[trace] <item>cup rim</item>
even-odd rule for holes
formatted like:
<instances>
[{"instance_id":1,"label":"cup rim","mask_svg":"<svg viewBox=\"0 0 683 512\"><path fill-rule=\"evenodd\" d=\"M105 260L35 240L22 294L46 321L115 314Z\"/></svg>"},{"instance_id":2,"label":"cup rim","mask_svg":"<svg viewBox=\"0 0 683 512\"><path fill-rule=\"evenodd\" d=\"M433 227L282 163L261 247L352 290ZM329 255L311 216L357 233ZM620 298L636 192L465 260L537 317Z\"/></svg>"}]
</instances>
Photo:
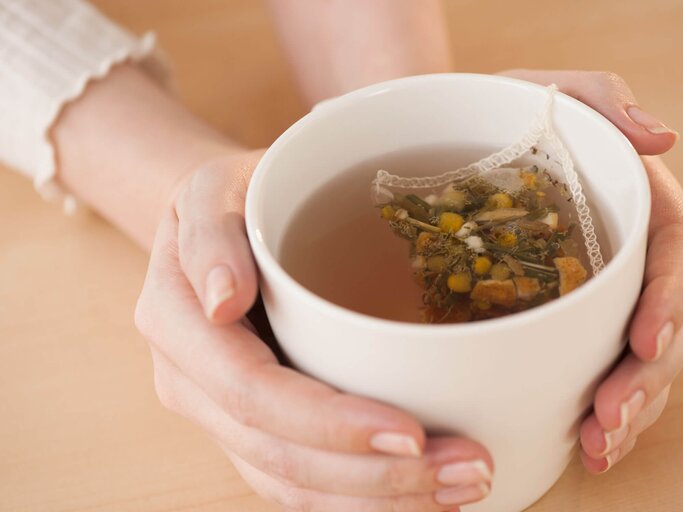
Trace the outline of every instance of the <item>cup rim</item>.
<instances>
[{"instance_id":1,"label":"cup rim","mask_svg":"<svg viewBox=\"0 0 683 512\"><path fill-rule=\"evenodd\" d=\"M502 331L521 327L547 316L561 315L563 311L571 309L588 296L609 285L623 270L633 252L637 250L648 229L650 213L650 187L642 161L628 139L605 117L583 103L561 92L557 92L555 101L580 110L616 134L624 151L628 153L641 171L635 176L636 202L629 207L636 210L635 227L628 233L617 252L600 273L566 296L534 308L502 317L480 321L452 324L425 324L385 319L347 309L319 296L302 285L286 272L268 247L259 228L262 218L258 208L260 188L268 169L282 147L313 119L328 112L338 111L359 100L409 87L421 82L475 80L503 83L529 90L546 90L543 86L514 78L472 73L440 73L406 77L379 83L355 90L338 97L321 102L284 132L277 139L266 151L256 167L247 191L245 211L246 228L255 258L260 268L267 268L270 278L300 298L304 304L325 314L368 329L376 328L378 332L417 336L422 335L445 335L449 334L465 336L475 334L483 329L490 331Z\"/></svg>"}]
</instances>

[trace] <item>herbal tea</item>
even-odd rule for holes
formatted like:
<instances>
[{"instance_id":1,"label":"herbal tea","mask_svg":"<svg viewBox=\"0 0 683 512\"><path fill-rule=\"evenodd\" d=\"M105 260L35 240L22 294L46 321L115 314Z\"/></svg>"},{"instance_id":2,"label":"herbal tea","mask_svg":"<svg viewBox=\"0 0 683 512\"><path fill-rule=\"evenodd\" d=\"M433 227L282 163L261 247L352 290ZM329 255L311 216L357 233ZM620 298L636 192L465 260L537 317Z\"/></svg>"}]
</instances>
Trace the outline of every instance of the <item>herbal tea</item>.
<instances>
[{"instance_id":1,"label":"herbal tea","mask_svg":"<svg viewBox=\"0 0 683 512\"><path fill-rule=\"evenodd\" d=\"M419 195L396 196L377 210L369 200L369 185L379 168L386 168L403 175L426 176L461 167L491 152L489 147L458 148L451 145L401 151L370 160L342 174L317 191L295 214L280 248L280 261L284 269L301 284L323 298L349 309L372 316L398 321L440 323L479 320L508 314L544 303L581 284L589 275L587 261L580 234L572 226L571 212L563 210L561 201L568 201L561 188L539 170L515 169L525 186L518 194L510 195L478 180Z\"/></svg>"}]
</instances>

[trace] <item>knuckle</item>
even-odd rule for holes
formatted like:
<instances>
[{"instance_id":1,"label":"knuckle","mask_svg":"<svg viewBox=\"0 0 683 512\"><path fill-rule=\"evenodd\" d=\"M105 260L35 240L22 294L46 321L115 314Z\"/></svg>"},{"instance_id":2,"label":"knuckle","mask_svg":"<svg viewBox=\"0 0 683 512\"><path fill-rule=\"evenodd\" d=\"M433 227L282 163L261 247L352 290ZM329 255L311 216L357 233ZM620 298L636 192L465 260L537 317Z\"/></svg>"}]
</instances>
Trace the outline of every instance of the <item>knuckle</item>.
<instances>
[{"instance_id":1,"label":"knuckle","mask_svg":"<svg viewBox=\"0 0 683 512\"><path fill-rule=\"evenodd\" d=\"M192 174L183 191L182 199L185 203L192 200L196 197L202 197L197 195L208 186L212 186L216 181L218 165L212 161L199 166Z\"/></svg>"},{"instance_id":2,"label":"knuckle","mask_svg":"<svg viewBox=\"0 0 683 512\"><path fill-rule=\"evenodd\" d=\"M249 155L245 158L240 159L232 169L226 188L228 204L236 211L243 212L244 202L246 198L246 194L253 172L261 157L260 151Z\"/></svg>"},{"instance_id":3,"label":"knuckle","mask_svg":"<svg viewBox=\"0 0 683 512\"><path fill-rule=\"evenodd\" d=\"M157 396L162 406L169 410L174 411L178 411L178 400L172 384L171 379L167 372L157 366L156 365L154 373L154 385Z\"/></svg>"},{"instance_id":4,"label":"knuckle","mask_svg":"<svg viewBox=\"0 0 683 512\"><path fill-rule=\"evenodd\" d=\"M247 371L242 371L235 377L234 384L225 396L224 407L233 419L244 426L251 427L258 426L257 423L254 404L255 396L254 387L248 383L255 382L254 377L249 375Z\"/></svg>"},{"instance_id":5,"label":"knuckle","mask_svg":"<svg viewBox=\"0 0 683 512\"><path fill-rule=\"evenodd\" d=\"M229 194L228 197L237 203L242 202L245 198L245 194L251 178L251 166L244 164L237 167L229 180L227 189Z\"/></svg>"},{"instance_id":6,"label":"knuckle","mask_svg":"<svg viewBox=\"0 0 683 512\"><path fill-rule=\"evenodd\" d=\"M333 449L346 449L352 446L354 443L353 439L356 435L354 431L350 429L348 424L341 419L340 410L344 410L345 405L346 395L334 392L323 402L320 412L320 417L322 429L322 433L325 445Z\"/></svg>"},{"instance_id":7,"label":"knuckle","mask_svg":"<svg viewBox=\"0 0 683 512\"><path fill-rule=\"evenodd\" d=\"M323 417L322 426L322 433L325 446L331 449L344 448L348 447L348 444L345 439L347 433L343 431L339 424L339 420L335 418L332 414L327 414Z\"/></svg>"},{"instance_id":8,"label":"knuckle","mask_svg":"<svg viewBox=\"0 0 683 512\"><path fill-rule=\"evenodd\" d=\"M147 295L143 289L136 303L134 314L134 323L138 331L146 338L150 338L153 324L151 310L147 299Z\"/></svg>"},{"instance_id":9,"label":"knuckle","mask_svg":"<svg viewBox=\"0 0 683 512\"><path fill-rule=\"evenodd\" d=\"M195 171L183 191L180 198L180 209L205 196L201 192L208 189L224 191L224 198L229 209L242 212L246 191L254 169L258 161L254 158L237 159L229 157L225 159L221 159L204 164Z\"/></svg>"},{"instance_id":10,"label":"knuckle","mask_svg":"<svg viewBox=\"0 0 683 512\"><path fill-rule=\"evenodd\" d=\"M206 164L199 166L193 175L189 183L189 190L192 191L202 187L205 183L212 183L215 179L216 173L218 168L213 161Z\"/></svg>"},{"instance_id":11,"label":"knuckle","mask_svg":"<svg viewBox=\"0 0 683 512\"><path fill-rule=\"evenodd\" d=\"M282 445L275 447L269 447L264 458L264 464L268 471L289 482L293 482L300 483L298 477L297 464L293 459L287 448Z\"/></svg>"},{"instance_id":12,"label":"knuckle","mask_svg":"<svg viewBox=\"0 0 683 512\"><path fill-rule=\"evenodd\" d=\"M414 481L414 478L410 478L404 466L399 459L388 461L385 466L382 478L384 484L391 495L398 495L405 494L408 490L410 483Z\"/></svg>"},{"instance_id":13,"label":"knuckle","mask_svg":"<svg viewBox=\"0 0 683 512\"><path fill-rule=\"evenodd\" d=\"M159 316L160 307L158 301L154 299L154 294L147 290L147 283L136 303L133 316L134 324L137 330L148 342L152 346L159 346L163 345L163 328L162 320Z\"/></svg>"},{"instance_id":14,"label":"knuckle","mask_svg":"<svg viewBox=\"0 0 683 512\"><path fill-rule=\"evenodd\" d=\"M214 167L208 164L204 164L195 169L190 176L184 182L177 196L175 204L175 209L178 217L182 217L184 212L186 212L193 208L199 197L201 197L200 191L207 186L214 172Z\"/></svg>"},{"instance_id":15,"label":"knuckle","mask_svg":"<svg viewBox=\"0 0 683 512\"><path fill-rule=\"evenodd\" d=\"M184 218L180 225L179 232L179 254L182 265L190 264L197 259L201 251L197 251L196 249L202 240L206 236L207 228L203 218L194 215L189 218Z\"/></svg>"},{"instance_id":16,"label":"knuckle","mask_svg":"<svg viewBox=\"0 0 683 512\"><path fill-rule=\"evenodd\" d=\"M207 256L206 252L197 250L198 247L205 247L212 236L206 217L203 218L193 215L188 218L184 218L179 227L178 236L178 245L177 254L181 269L191 281L201 275L202 263L206 260Z\"/></svg>"},{"instance_id":17,"label":"knuckle","mask_svg":"<svg viewBox=\"0 0 683 512\"><path fill-rule=\"evenodd\" d=\"M616 73L611 71L599 71L597 73L600 80L610 85L621 85L625 83L622 77Z\"/></svg>"}]
</instances>

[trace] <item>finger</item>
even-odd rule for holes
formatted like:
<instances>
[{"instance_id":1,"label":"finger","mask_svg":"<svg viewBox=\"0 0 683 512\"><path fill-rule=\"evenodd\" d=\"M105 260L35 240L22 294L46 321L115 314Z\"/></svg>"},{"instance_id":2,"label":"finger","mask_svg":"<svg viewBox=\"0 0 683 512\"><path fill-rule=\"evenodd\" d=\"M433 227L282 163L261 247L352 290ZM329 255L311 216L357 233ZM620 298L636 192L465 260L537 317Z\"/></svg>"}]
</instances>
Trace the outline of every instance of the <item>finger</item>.
<instances>
[{"instance_id":1,"label":"finger","mask_svg":"<svg viewBox=\"0 0 683 512\"><path fill-rule=\"evenodd\" d=\"M256 468L274 477L302 488L337 494L357 496L389 496L428 493L441 488L483 483L490 486L492 462L484 448L476 442L458 438L441 438L428 440L424 457L418 458L397 457L382 455L352 455L322 451L294 444L237 423L224 412L160 353L153 349L156 386L160 399L165 406L196 422L227 451L234 453Z\"/></svg>"},{"instance_id":2,"label":"finger","mask_svg":"<svg viewBox=\"0 0 683 512\"><path fill-rule=\"evenodd\" d=\"M581 436L581 458L587 470L595 474L603 473L609 470L631 452L639 435L653 424L661 415L668 399L670 388L669 385L656 399L637 416L624 432L620 439L610 442L609 438L600 440L604 434L593 414L588 418L582 427ZM604 448L597 448L598 444Z\"/></svg>"},{"instance_id":3,"label":"finger","mask_svg":"<svg viewBox=\"0 0 683 512\"><path fill-rule=\"evenodd\" d=\"M630 352L626 357L600 386L596 395L594 408L597 419L603 429L607 432L612 432L632 422L636 416L650 404L664 389L670 385L683 366L683 343L674 344L659 361L646 363L641 361Z\"/></svg>"},{"instance_id":4,"label":"finger","mask_svg":"<svg viewBox=\"0 0 683 512\"><path fill-rule=\"evenodd\" d=\"M594 459L600 459L617 450L632 437L637 437L657 420L664 410L671 386L667 386L656 398L635 417L631 423L627 423L625 427L611 432L605 432L602 428L594 414L590 414L583 423L581 427L581 448L588 456Z\"/></svg>"},{"instance_id":5,"label":"finger","mask_svg":"<svg viewBox=\"0 0 683 512\"><path fill-rule=\"evenodd\" d=\"M652 208L647 259L644 280L645 287L638 304L630 329L630 343L633 350L644 361L659 359L671 344L683 323L683 268L680 263L683 259L683 188L659 158L642 158L648 174L652 192Z\"/></svg>"},{"instance_id":6,"label":"finger","mask_svg":"<svg viewBox=\"0 0 683 512\"><path fill-rule=\"evenodd\" d=\"M221 327L207 323L202 309L195 299L193 290L180 270L174 241L178 222L170 211L160 226L150 259L150 266L136 310L136 324L145 337L238 422L300 444L328 450L362 453L380 452L410 456L420 455L425 442L425 434L419 423L405 412L374 401L338 392L331 387L278 364L272 352L248 329L239 323Z\"/></svg>"},{"instance_id":7,"label":"finger","mask_svg":"<svg viewBox=\"0 0 683 512\"><path fill-rule=\"evenodd\" d=\"M439 512L451 510L460 505L479 501L488 494L489 490L484 484L451 489L447 495L443 490L436 493L390 497L368 498L329 494L288 485L255 468L232 453L230 458L238 471L256 492L265 498L280 505L287 510L313 512L413 512L417 510L421 512Z\"/></svg>"},{"instance_id":8,"label":"finger","mask_svg":"<svg viewBox=\"0 0 683 512\"><path fill-rule=\"evenodd\" d=\"M600 458L594 458L590 456L584 451L580 451L580 457L585 468L592 474L601 474L610 470L627 455L632 451L635 446L637 440L637 436L632 436L625 440L620 446L605 456Z\"/></svg>"},{"instance_id":9,"label":"finger","mask_svg":"<svg viewBox=\"0 0 683 512\"><path fill-rule=\"evenodd\" d=\"M606 455L605 460L606 468L603 472L611 469L622 460L634 449L637 440L640 434L655 423L663 411L669 396L670 385L668 386L642 411L634 418L628 435L625 440Z\"/></svg>"},{"instance_id":10,"label":"finger","mask_svg":"<svg viewBox=\"0 0 683 512\"><path fill-rule=\"evenodd\" d=\"M678 139L678 133L665 126L661 121L641 108L630 89L623 79L614 73L589 71L543 71L518 69L501 72L499 74L533 82L543 85L557 84L560 90L586 104L603 115L622 131L640 154L661 154L671 149Z\"/></svg>"},{"instance_id":11,"label":"finger","mask_svg":"<svg viewBox=\"0 0 683 512\"><path fill-rule=\"evenodd\" d=\"M662 414L666 406L669 397L671 386L669 385L652 400L650 404L641 411L633 420L629 435L624 443L625 444L632 438L638 438L641 434L652 426L659 418Z\"/></svg>"},{"instance_id":12,"label":"finger","mask_svg":"<svg viewBox=\"0 0 683 512\"><path fill-rule=\"evenodd\" d=\"M627 438L631 431L631 423L627 423L622 427L608 432L603 429L593 412L583 421L580 431L580 437L581 447L583 451L589 457L596 460L602 459L608 454L612 452L620 446Z\"/></svg>"},{"instance_id":13,"label":"finger","mask_svg":"<svg viewBox=\"0 0 683 512\"><path fill-rule=\"evenodd\" d=\"M179 221L179 251L180 263L205 310L206 316L215 323L231 323L243 316L254 302L257 291L256 272L244 226L243 209L247 184L262 152L255 152L247 158L241 154L233 157L225 158L204 165L193 174L176 201L176 211Z\"/></svg>"},{"instance_id":14,"label":"finger","mask_svg":"<svg viewBox=\"0 0 683 512\"><path fill-rule=\"evenodd\" d=\"M585 469L590 473L595 475L600 474L606 472L610 468L608 460L604 457L598 458L594 458L590 456L582 449L580 452L580 458Z\"/></svg>"}]
</instances>

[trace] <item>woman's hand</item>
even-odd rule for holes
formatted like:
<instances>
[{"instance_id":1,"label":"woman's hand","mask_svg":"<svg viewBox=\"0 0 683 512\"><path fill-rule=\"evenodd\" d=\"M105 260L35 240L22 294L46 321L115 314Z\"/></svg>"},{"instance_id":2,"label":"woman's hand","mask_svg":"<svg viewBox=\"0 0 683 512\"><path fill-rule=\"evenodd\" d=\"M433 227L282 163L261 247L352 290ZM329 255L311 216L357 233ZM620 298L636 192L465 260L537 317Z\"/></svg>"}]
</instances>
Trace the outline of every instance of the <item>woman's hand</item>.
<instances>
[{"instance_id":1,"label":"woman's hand","mask_svg":"<svg viewBox=\"0 0 683 512\"><path fill-rule=\"evenodd\" d=\"M652 192L652 205L648 250L643 291L630 326L630 345L627 355L598 388L592 412L581 427L582 461L591 473L602 473L611 468L633 449L639 434L655 422L663 411L672 382L683 366L683 292L683 191L680 184L658 157L643 157ZM626 135L640 154L659 154L671 149L679 135L639 107L626 83L614 73L567 71L540 71L512 70L500 74L547 85L555 82L562 91L580 100L604 115Z\"/></svg>"},{"instance_id":2,"label":"woman's hand","mask_svg":"<svg viewBox=\"0 0 683 512\"><path fill-rule=\"evenodd\" d=\"M256 272L243 225L244 194L252 171L262 153L258 152L222 157L200 166L181 187L173 207L164 215L154 242L147 276L136 310L136 325L149 341L154 363L156 389L163 405L197 422L217 441L249 484L264 497L294 511L355 512L444 511L482 498L489 489L493 462L483 447L474 441L452 437L426 439L423 429L410 415L377 402L339 392L278 363L275 356L258 337L253 326L244 317L257 295Z\"/></svg>"},{"instance_id":3,"label":"woman's hand","mask_svg":"<svg viewBox=\"0 0 683 512\"><path fill-rule=\"evenodd\" d=\"M156 387L163 404L200 424L223 447L242 475L258 493L290 510L356 511L445 510L482 498L489 489L492 463L484 448L472 441L456 438L426 438L422 427L408 414L372 401L347 395L281 366L244 316L256 296L256 274L244 231L242 214L246 186L260 153L230 155L202 165L182 186L172 209L167 212L157 232L146 282L136 310L136 323L150 341L154 361ZM683 257L682 194L679 185L658 160L646 160L654 197L646 286L631 328L631 352L599 389L595 410L582 426L583 459L591 471L603 471L628 452L638 433L660 415L671 381L683 363L683 345L656 335L672 320L676 332L681 322L682 304L676 292L683 278L675 263ZM544 83L553 82L605 114L623 130L640 152L663 152L674 144L676 135L654 122L643 128L622 112L634 102L627 88L612 75L557 72L522 76L520 71L515 76ZM639 390L644 392L640 414L630 410L620 430L622 405Z\"/></svg>"},{"instance_id":4,"label":"woman's hand","mask_svg":"<svg viewBox=\"0 0 683 512\"><path fill-rule=\"evenodd\" d=\"M642 293L629 329L630 349L626 356L601 385L596 394L594 411L584 422L581 430L582 460L589 471L596 473L607 471L632 450L639 435L659 418L667 401L671 384L683 366L683 335L680 328L683 323L683 269L683 189L659 157L644 157L643 161L648 174L652 191L652 205L648 252Z\"/></svg>"}]
</instances>

